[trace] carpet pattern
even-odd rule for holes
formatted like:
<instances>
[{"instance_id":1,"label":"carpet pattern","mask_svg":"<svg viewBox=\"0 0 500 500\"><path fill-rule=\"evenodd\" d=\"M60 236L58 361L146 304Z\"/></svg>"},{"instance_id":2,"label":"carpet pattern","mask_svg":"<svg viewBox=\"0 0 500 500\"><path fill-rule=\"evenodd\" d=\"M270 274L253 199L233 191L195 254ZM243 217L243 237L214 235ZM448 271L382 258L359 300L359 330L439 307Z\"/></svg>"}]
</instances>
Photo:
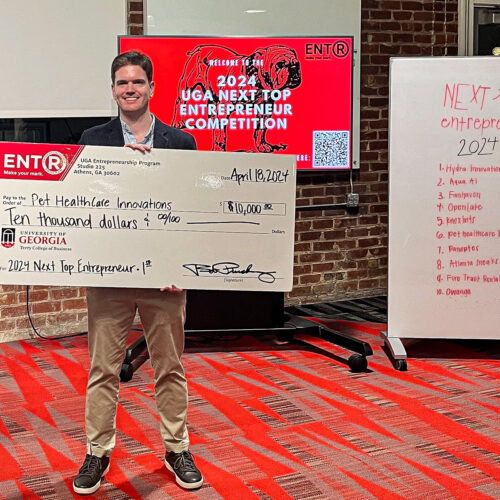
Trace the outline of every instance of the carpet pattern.
<instances>
[{"instance_id":1,"label":"carpet pattern","mask_svg":"<svg viewBox=\"0 0 500 500\"><path fill-rule=\"evenodd\" d=\"M185 492L178 487L161 463L163 452L153 393L152 370L148 361L127 384L122 384L117 421L118 437L109 472L94 499L295 499L483 499L500 498L500 367L498 342L418 341L407 347L409 372L398 372L392 367L378 335L384 324L321 320L327 325L371 343L374 350L367 373L352 373L338 357L347 357L344 350L323 341L302 337L334 355L326 357L297 345L275 346L270 339L246 337L207 344L190 341L184 360L190 391L189 424L191 447L206 484L196 492ZM86 337L42 343L36 340L0 344L0 499L76 499L70 484L85 454L84 399L88 365Z\"/></svg>"}]
</instances>

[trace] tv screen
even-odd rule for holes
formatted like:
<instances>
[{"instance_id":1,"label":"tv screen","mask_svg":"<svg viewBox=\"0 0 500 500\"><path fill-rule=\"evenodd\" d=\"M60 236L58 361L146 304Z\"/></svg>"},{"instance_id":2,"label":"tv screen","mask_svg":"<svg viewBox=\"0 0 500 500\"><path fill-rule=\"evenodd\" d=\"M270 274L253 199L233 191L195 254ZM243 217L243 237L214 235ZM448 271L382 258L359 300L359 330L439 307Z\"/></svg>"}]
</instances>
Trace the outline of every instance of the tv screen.
<instances>
[{"instance_id":1,"label":"tv screen","mask_svg":"<svg viewBox=\"0 0 500 500\"><path fill-rule=\"evenodd\" d=\"M199 150L255 152L296 155L298 170L315 171L351 168L353 56L353 37L225 38L211 37L146 36L119 36L119 53L137 49L152 58L154 69L155 92L151 102L151 111L166 124L185 130L194 136Z\"/></svg>"}]
</instances>

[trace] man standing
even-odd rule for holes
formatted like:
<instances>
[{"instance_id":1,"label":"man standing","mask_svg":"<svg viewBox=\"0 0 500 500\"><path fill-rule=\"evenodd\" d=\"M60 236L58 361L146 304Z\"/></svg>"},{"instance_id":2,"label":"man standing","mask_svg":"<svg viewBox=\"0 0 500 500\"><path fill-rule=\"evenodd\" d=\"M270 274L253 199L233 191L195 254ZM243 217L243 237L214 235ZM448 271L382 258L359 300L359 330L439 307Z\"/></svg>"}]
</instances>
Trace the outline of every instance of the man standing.
<instances>
[{"instance_id":1,"label":"man standing","mask_svg":"<svg viewBox=\"0 0 500 500\"><path fill-rule=\"evenodd\" d=\"M87 388L86 415L87 453L83 464L73 482L74 491L79 494L92 494L99 488L102 477L109 471L110 455L115 445L116 415L119 385L119 375L125 354L127 337L137 310L141 319L155 377L155 391L162 438L166 448L165 465L175 476L177 483L185 489L200 488L204 481L188 449L189 441L186 423L188 401L186 380L180 358L184 348L185 292L171 284L161 289L105 288L87 288L89 350L91 363ZM149 101L154 91L152 62L146 55L136 52L127 52L116 57L111 65L112 93L120 111L120 117L105 124L88 129L82 134L80 145L126 146L146 154L151 148L196 149L194 138L185 132L168 127L149 112Z\"/></svg>"}]
</instances>

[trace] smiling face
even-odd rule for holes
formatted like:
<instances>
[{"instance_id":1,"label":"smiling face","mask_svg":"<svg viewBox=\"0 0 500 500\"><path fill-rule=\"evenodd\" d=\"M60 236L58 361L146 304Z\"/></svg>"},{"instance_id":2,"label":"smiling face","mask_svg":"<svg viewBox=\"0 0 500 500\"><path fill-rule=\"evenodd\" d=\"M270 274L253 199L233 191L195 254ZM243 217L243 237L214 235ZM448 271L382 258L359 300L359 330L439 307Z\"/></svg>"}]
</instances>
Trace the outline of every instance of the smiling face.
<instances>
[{"instance_id":1,"label":"smiling face","mask_svg":"<svg viewBox=\"0 0 500 500\"><path fill-rule=\"evenodd\" d=\"M149 98L153 95L154 87L154 82L149 82L146 72L139 66L135 65L126 65L118 69L115 73L114 83L112 85L112 91L113 97L122 113L129 116L136 118L148 112L149 112Z\"/></svg>"}]
</instances>

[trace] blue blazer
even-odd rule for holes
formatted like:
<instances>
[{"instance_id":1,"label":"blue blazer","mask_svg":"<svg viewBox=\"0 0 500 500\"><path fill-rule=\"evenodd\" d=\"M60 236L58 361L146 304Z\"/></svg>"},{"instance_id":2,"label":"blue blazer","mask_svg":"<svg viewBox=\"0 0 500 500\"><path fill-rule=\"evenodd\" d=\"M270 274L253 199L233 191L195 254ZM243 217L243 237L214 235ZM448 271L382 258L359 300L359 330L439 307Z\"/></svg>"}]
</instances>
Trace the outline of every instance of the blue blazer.
<instances>
[{"instance_id":1,"label":"blue blazer","mask_svg":"<svg viewBox=\"0 0 500 500\"><path fill-rule=\"evenodd\" d=\"M116 118L106 123L90 128L84 131L79 141L79 145L108 146L124 147L124 141L120 119ZM157 118L156 118L154 130L153 147L167 149L175 149L196 150L196 143L193 136L183 131L166 125Z\"/></svg>"}]
</instances>

